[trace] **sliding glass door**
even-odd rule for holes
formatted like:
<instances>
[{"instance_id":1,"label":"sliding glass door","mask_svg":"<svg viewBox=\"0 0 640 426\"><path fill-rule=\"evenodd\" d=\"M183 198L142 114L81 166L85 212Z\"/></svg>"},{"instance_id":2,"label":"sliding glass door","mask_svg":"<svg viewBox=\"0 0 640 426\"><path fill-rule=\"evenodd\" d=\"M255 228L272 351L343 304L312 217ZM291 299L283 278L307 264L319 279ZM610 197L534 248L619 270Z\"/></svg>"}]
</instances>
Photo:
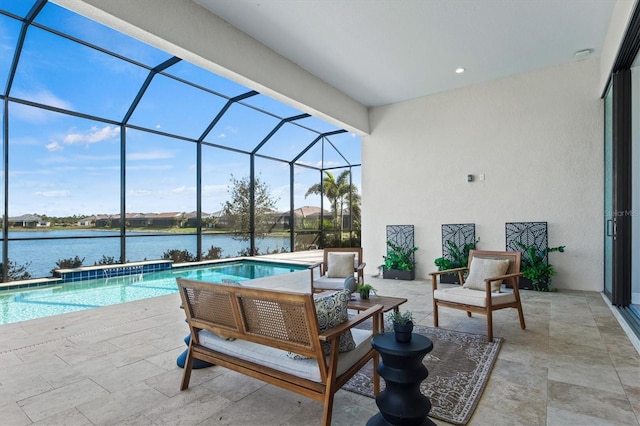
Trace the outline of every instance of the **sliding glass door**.
<instances>
[{"instance_id":1,"label":"sliding glass door","mask_svg":"<svg viewBox=\"0 0 640 426\"><path fill-rule=\"evenodd\" d=\"M613 116L612 104L613 92L610 86L605 97L604 108L604 212L605 218L604 225L604 293L611 299L612 295L613 277L613 249L614 227L613 204Z\"/></svg>"}]
</instances>

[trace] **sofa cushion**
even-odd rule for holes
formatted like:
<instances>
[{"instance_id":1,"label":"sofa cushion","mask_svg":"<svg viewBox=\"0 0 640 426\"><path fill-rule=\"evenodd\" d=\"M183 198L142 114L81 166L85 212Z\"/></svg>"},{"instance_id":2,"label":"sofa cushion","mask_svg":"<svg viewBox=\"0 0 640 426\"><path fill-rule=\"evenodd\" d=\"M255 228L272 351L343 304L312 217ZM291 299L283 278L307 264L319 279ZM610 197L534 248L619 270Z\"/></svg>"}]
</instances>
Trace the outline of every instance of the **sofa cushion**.
<instances>
[{"instance_id":1,"label":"sofa cushion","mask_svg":"<svg viewBox=\"0 0 640 426\"><path fill-rule=\"evenodd\" d=\"M473 257L471 263L468 276L463 285L464 288L484 291L486 288L484 279L504 275L509 267L509 259L490 259L475 257ZM499 292L503 280L496 280L491 282L491 291L495 292Z\"/></svg>"},{"instance_id":2,"label":"sofa cushion","mask_svg":"<svg viewBox=\"0 0 640 426\"><path fill-rule=\"evenodd\" d=\"M201 330L198 335L201 345L213 350L238 358L252 362L303 378L322 383L318 362L314 359L294 359L289 356L286 351L271 347L239 339L234 341L225 340L207 330ZM339 376L345 372L365 355L371 347L372 334L370 330L352 329L355 348L351 351L340 353L338 357L337 372L336 376Z\"/></svg>"},{"instance_id":3,"label":"sofa cushion","mask_svg":"<svg viewBox=\"0 0 640 426\"><path fill-rule=\"evenodd\" d=\"M327 261L328 265L327 270L327 276L330 278L345 278L354 274L355 253L339 253L329 252Z\"/></svg>"}]
</instances>

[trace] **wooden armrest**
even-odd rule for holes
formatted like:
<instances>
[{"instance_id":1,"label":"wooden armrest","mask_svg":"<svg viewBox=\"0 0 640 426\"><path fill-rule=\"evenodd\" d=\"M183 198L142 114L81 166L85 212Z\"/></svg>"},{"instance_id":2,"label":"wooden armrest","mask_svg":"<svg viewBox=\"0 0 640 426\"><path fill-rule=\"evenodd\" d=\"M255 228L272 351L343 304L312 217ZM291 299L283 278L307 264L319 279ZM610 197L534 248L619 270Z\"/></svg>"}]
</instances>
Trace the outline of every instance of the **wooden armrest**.
<instances>
[{"instance_id":1,"label":"wooden armrest","mask_svg":"<svg viewBox=\"0 0 640 426\"><path fill-rule=\"evenodd\" d=\"M462 268L457 268L446 270L438 271L429 273L430 276L436 276L444 274L453 273L455 273L459 271L464 271L468 269L467 267L460 267Z\"/></svg>"},{"instance_id":2,"label":"wooden armrest","mask_svg":"<svg viewBox=\"0 0 640 426\"><path fill-rule=\"evenodd\" d=\"M510 274L507 274L489 278L484 279L485 282L489 282L499 280L504 280L504 279L517 277L522 275L522 273L514 273Z\"/></svg>"},{"instance_id":3,"label":"wooden armrest","mask_svg":"<svg viewBox=\"0 0 640 426\"><path fill-rule=\"evenodd\" d=\"M515 273L507 274L499 276L493 278L489 278L488 280L493 281L495 280L509 278L521 276L522 274L520 271L519 273Z\"/></svg>"},{"instance_id":4,"label":"wooden armrest","mask_svg":"<svg viewBox=\"0 0 640 426\"><path fill-rule=\"evenodd\" d=\"M489 290L490 287L490 283L493 281L498 280L503 280L511 278L515 278L521 276L522 274L520 271L519 273L515 273L507 274L495 277L485 279L485 284ZM513 288L517 287L514 284Z\"/></svg>"},{"instance_id":5,"label":"wooden armrest","mask_svg":"<svg viewBox=\"0 0 640 426\"><path fill-rule=\"evenodd\" d=\"M320 268L319 273L320 276L324 275L324 262L321 261L316 263L309 266L308 269L309 270L311 275L310 279L312 292L313 292L314 272L315 268Z\"/></svg>"},{"instance_id":6,"label":"wooden armrest","mask_svg":"<svg viewBox=\"0 0 640 426\"><path fill-rule=\"evenodd\" d=\"M308 267L308 269L313 269L320 266L320 268L323 264L323 262L318 262L314 264L313 264Z\"/></svg>"},{"instance_id":7,"label":"wooden armrest","mask_svg":"<svg viewBox=\"0 0 640 426\"><path fill-rule=\"evenodd\" d=\"M377 304L366 310L359 313L358 315L351 319L330 329L326 330L321 334L319 334L319 339L322 341L327 341L334 337L342 334L346 331L367 320L375 315L382 313L383 305Z\"/></svg>"},{"instance_id":8,"label":"wooden armrest","mask_svg":"<svg viewBox=\"0 0 640 426\"><path fill-rule=\"evenodd\" d=\"M360 263L356 269L356 271L360 271L363 270L366 265L366 263L361 263L361 265Z\"/></svg>"}]
</instances>

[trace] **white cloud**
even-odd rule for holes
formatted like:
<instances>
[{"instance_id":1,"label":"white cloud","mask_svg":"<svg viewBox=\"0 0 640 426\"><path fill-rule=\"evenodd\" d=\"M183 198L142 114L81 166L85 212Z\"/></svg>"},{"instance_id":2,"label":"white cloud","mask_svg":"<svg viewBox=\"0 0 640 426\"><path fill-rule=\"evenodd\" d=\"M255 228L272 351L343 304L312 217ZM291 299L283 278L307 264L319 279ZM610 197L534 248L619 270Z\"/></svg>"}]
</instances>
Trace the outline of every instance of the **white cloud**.
<instances>
[{"instance_id":1,"label":"white cloud","mask_svg":"<svg viewBox=\"0 0 640 426\"><path fill-rule=\"evenodd\" d=\"M152 151L150 152L145 152L131 153L126 156L127 160L149 160L166 159L173 158L174 155L168 152L164 151Z\"/></svg>"},{"instance_id":2,"label":"white cloud","mask_svg":"<svg viewBox=\"0 0 640 426\"><path fill-rule=\"evenodd\" d=\"M70 133L65 136L63 140L64 144L91 144L115 138L120 135L120 129L116 126L107 126L100 128L94 126L88 131L84 133Z\"/></svg>"},{"instance_id":3,"label":"white cloud","mask_svg":"<svg viewBox=\"0 0 640 426\"><path fill-rule=\"evenodd\" d=\"M329 161L325 162L325 168L328 168L345 166L347 165L344 163L340 163L333 161ZM335 171L331 173L335 175L336 174Z\"/></svg>"},{"instance_id":4,"label":"white cloud","mask_svg":"<svg viewBox=\"0 0 640 426\"><path fill-rule=\"evenodd\" d=\"M11 105L11 112L12 118L16 118L31 123L41 123L49 121L57 115L42 109L16 103ZM48 90L35 91L30 93L18 91L13 94L17 98L27 99L34 102L67 110L73 110L72 104L56 96Z\"/></svg>"},{"instance_id":5,"label":"white cloud","mask_svg":"<svg viewBox=\"0 0 640 426\"><path fill-rule=\"evenodd\" d=\"M153 192L149 190L129 190L128 193L128 195L133 196L144 196L153 194Z\"/></svg>"},{"instance_id":6,"label":"white cloud","mask_svg":"<svg viewBox=\"0 0 640 426\"><path fill-rule=\"evenodd\" d=\"M67 197L71 194L70 193L69 191L62 190L59 190L55 191L49 191L35 192L35 195L40 196L47 197L45 198L62 197Z\"/></svg>"},{"instance_id":7,"label":"white cloud","mask_svg":"<svg viewBox=\"0 0 640 426\"><path fill-rule=\"evenodd\" d=\"M173 169L173 165L159 165L155 166L145 165L142 165L138 166L127 166L126 169L128 171L143 171L162 170L169 170Z\"/></svg>"},{"instance_id":8,"label":"white cloud","mask_svg":"<svg viewBox=\"0 0 640 426\"><path fill-rule=\"evenodd\" d=\"M173 194L185 194L183 193L190 194L195 194L196 190L197 189L195 187L183 186L172 189L170 192Z\"/></svg>"},{"instance_id":9,"label":"white cloud","mask_svg":"<svg viewBox=\"0 0 640 426\"><path fill-rule=\"evenodd\" d=\"M51 152L55 151L59 151L63 149L63 148L58 142L54 141L45 146L46 149Z\"/></svg>"},{"instance_id":10,"label":"white cloud","mask_svg":"<svg viewBox=\"0 0 640 426\"><path fill-rule=\"evenodd\" d=\"M212 197L222 195L226 195L227 193L227 186L226 184L224 185L204 185L202 186L202 190L203 198Z\"/></svg>"}]
</instances>

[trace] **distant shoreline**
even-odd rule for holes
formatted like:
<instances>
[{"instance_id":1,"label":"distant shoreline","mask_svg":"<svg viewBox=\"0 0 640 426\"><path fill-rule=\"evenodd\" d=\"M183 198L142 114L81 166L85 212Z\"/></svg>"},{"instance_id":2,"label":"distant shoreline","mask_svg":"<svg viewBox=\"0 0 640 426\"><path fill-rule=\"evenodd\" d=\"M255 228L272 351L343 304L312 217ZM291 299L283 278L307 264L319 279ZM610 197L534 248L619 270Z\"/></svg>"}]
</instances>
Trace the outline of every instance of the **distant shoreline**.
<instances>
[{"instance_id":1,"label":"distant shoreline","mask_svg":"<svg viewBox=\"0 0 640 426\"><path fill-rule=\"evenodd\" d=\"M28 228L18 227L11 227L7 230L10 232L36 232L59 231L85 231L108 232L120 232L120 228L102 228L75 226L71 227L57 226L59 227L53 226L49 227ZM187 234L197 234L197 229L193 227L187 228L148 228L127 228L125 232L136 232L165 233L170 234L174 233ZM220 229L204 229L203 227L202 234L228 234L232 235L236 232ZM289 231L282 231L268 234L274 236L281 236L288 235Z\"/></svg>"}]
</instances>

